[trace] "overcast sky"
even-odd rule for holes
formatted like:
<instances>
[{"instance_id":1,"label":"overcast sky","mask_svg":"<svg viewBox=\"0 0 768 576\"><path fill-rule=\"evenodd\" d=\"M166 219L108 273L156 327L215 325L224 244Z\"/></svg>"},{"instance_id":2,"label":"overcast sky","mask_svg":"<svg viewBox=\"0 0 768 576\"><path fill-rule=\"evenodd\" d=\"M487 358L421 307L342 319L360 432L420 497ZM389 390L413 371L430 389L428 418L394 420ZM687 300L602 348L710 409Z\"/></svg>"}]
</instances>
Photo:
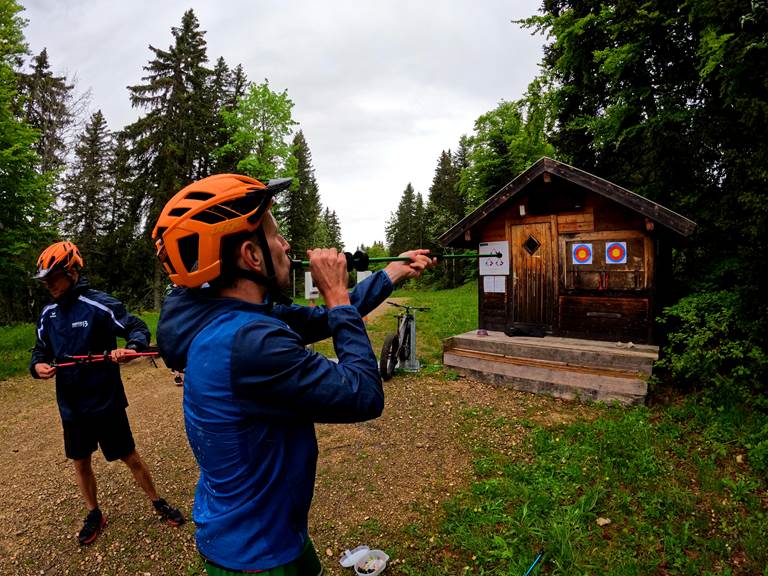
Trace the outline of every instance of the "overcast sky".
<instances>
[{"instance_id":1,"label":"overcast sky","mask_svg":"<svg viewBox=\"0 0 768 576\"><path fill-rule=\"evenodd\" d=\"M542 0L337 0L325 2L308 0L203 0L180 2L173 0L21 0L28 23L25 33L31 52L36 55L46 46L53 71L76 79L77 90L91 90L91 112L101 108L112 130L119 130L144 112L131 108L126 86L140 83L142 68L152 57L148 45L166 49L172 42L171 27L179 25L185 9L193 8L206 37L210 61L222 56L230 67L242 64L251 82L269 81L273 91L286 90L294 103L293 114L308 141L323 203L339 214L346 250L384 239L385 224L409 181L426 200L440 151L455 148L461 135L472 133L474 120L504 100L519 99L537 72L544 40L510 21L534 14Z\"/></svg>"}]
</instances>

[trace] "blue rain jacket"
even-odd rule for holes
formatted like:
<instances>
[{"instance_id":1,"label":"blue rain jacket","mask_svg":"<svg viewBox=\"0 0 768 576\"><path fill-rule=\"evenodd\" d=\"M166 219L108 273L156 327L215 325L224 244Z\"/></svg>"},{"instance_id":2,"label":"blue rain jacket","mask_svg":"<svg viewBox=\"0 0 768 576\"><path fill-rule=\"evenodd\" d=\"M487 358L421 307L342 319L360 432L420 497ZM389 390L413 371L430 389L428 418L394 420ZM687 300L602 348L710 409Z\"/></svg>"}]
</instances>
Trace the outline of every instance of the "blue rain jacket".
<instances>
[{"instance_id":1,"label":"blue rain jacket","mask_svg":"<svg viewBox=\"0 0 768 576\"><path fill-rule=\"evenodd\" d=\"M108 294L89 288L87 280L81 276L76 284L57 300L45 307L42 311L37 325L36 340L30 365L30 372L34 378L39 378L33 366L38 363L65 362L68 356L98 354L117 349L117 336L125 338L127 347L141 351L149 345L150 332L142 320L128 313L122 303ZM81 418L105 414L128 405L118 365L111 362L99 362L58 368L56 374L56 396L62 420L71 421Z\"/></svg>"},{"instance_id":2,"label":"blue rain jacket","mask_svg":"<svg viewBox=\"0 0 768 576\"><path fill-rule=\"evenodd\" d=\"M168 367L185 370L184 412L187 437L200 469L193 512L198 549L206 558L226 568L241 570L267 570L297 559L308 538L307 520L313 494L317 456L314 422L358 422L380 416L385 400L377 364L362 319L393 291L389 277L381 270L360 284L351 293L352 305L333 308L254 304L235 299L208 297L205 290L174 289L165 300L158 327L158 343ZM307 344L332 336L338 364L306 348Z\"/></svg>"}]
</instances>

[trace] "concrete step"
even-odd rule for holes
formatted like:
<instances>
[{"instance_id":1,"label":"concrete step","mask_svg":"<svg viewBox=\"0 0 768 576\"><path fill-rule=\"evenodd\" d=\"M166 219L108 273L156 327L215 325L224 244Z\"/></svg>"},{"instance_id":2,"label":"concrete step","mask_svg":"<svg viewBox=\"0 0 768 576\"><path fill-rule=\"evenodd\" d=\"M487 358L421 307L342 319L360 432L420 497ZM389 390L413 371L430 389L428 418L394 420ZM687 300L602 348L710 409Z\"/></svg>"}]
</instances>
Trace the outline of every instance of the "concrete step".
<instances>
[{"instance_id":1,"label":"concrete step","mask_svg":"<svg viewBox=\"0 0 768 576\"><path fill-rule=\"evenodd\" d=\"M542 338L528 337L509 337L501 332L490 332L485 336L479 336L473 331L446 339L443 344L443 351L459 349L489 353L514 358L532 359L559 363L565 365L633 372L638 375L650 376L654 362L658 359L658 347L649 345L636 345L629 343L605 342L546 336Z\"/></svg>"},{"instance_id":2,"label":"concrete step","mask_svg":"<svg viewBox=\"0 0 768 576\"><path fill-rule=\"evenodd\" d=\"M548 395L561 398L588 401L618 402L627 405L643 404L647 393L647 381L632 371L607 370L561 365L546 361L522 359L465 350L451 349L444 351L443 360L444 365L475 379L494 384L508 386L516 390Z\"/></svg>"}]
</instances>

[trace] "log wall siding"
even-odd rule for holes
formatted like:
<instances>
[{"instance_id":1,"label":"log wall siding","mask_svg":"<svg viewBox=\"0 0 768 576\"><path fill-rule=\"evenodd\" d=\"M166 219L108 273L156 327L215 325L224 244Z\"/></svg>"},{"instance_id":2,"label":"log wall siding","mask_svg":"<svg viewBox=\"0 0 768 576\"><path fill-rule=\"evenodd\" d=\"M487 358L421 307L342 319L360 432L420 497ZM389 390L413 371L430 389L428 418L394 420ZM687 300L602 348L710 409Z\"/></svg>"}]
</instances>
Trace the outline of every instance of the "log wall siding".
<instances>
[{"instance_id":1,"label":"log wall siding","mask_svg":"<svg viewBox=\"0 0 768 576\"><path fill-rule=\"evenodd\" d=\"M508 241L510 250L510 275L506 281L506 294L484 294L483 279L479 278L479 327L491 330L503 330L517 323L540 326L552 334L607 340L631 340L635 342L650 342L652 337L656 242L653 231L647 230L645 217L604 197L583 190L571 183L561 181L555 186L538 182L530 182L530 191L520 194L488 216L472 235L482 242ZM606 264L605 246L610 240L627 242L627 264ZM593 246L593 264L575 266L571 261L571 247L574 242L590 242ZM532 257L522 246L531 234L542 244ZM530 202L533 194L538 195L537 202Z\"/></svg>"}]
</instances>

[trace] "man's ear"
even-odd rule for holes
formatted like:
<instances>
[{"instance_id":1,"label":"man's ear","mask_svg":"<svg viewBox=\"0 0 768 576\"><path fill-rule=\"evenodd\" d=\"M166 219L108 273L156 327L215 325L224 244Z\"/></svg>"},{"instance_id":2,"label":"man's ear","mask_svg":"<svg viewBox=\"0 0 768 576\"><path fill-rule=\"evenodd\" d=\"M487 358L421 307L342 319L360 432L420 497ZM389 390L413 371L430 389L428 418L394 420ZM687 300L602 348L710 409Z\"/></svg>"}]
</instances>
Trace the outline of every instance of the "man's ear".
<instances>
[{"instance_id":1,"label":"man's ear","mask_svg":"<svg viewBox=\"0 0 768 576\"><path fill-rule=\"evenodd\" d=\"M244 269L251 270L263 273L263 260L260 248L252 241L248 240L241 244L239 254L239 258Z\"/></svg>"}]
</instances>

